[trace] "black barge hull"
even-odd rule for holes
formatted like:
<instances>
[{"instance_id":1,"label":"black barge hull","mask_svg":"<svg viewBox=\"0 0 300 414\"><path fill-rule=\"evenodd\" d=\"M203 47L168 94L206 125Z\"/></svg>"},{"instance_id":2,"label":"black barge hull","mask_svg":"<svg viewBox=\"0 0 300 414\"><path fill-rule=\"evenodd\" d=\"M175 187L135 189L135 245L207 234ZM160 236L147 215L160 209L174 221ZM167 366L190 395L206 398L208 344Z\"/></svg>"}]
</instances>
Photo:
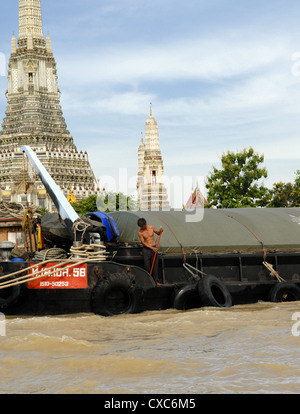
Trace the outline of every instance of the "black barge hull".
<instances>
[{"instance_id":1,"label":"black barge hull","mask_svg":"<svg viewBox=\"0 0 300 414\"><path fill-rule=\"evenodd\" d=\"M7 315L52 315L82 313L94 313L105 316L110 316L173 308L185 310L207 306L217 306L222 307L253 303L260 301L291 301L300 300L300 252L270 252L265 256L264 252L225 254L189 254L184 261L182 255L159 255L160 282L157 286L152 277L143 268L143 261L140 248L123 247L118 249L113 261L97 262L90 262L82 267L74 265L75 272L64 272L65 265L51 278L46 275L34 283L28 282L0 290L0 310ZM2 262L0 266L0 278L23 269L25 275L30 275L32 265L37 267L39 263L27 262ZM44 268L60 263L58 261L47 264ZM275 272L271 272L264 264L271 265ZM284 280L279 281L276 276L281 276Z\"/></svg>"}]
</instances>

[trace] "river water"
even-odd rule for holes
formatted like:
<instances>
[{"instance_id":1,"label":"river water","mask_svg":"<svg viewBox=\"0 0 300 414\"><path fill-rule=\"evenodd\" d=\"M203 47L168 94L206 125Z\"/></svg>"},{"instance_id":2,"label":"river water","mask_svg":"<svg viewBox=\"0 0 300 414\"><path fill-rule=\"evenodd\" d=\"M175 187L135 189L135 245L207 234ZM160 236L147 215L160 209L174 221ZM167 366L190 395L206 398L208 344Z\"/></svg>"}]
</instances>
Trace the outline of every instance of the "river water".
<instances>
[{"instance_id":1,"label":"river water","mask_svg":"<svg viewBox=\"0 0 300 414\"><path fill-rule=\"evenodd\" d=\"M72 393L127 394L132 393L145 394L262 393L300 393L300 335L300 327L292 318L294 314L300 321L300 302L280 304L262 303L234 307L229 309L205 308L183 312L174 310L154 311L133 315L123 315L109 318L88 314L54 317L6 318L6 331L0 339L0 393L45 394Z\"/></svg>"}]
</instances>

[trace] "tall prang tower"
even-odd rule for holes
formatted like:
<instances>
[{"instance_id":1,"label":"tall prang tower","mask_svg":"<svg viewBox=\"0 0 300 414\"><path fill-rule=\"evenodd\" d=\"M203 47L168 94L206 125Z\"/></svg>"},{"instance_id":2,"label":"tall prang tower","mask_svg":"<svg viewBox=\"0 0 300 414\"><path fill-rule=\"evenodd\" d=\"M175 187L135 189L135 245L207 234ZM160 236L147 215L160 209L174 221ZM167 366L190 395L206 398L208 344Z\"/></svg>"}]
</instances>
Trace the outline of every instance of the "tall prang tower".
<instances>
[{"instance_id":1,"label":"tall prang tower","mask_svg":"<svg viewBox=\"0 0 300 414\"><path fill-rule=\"evenodd\" d=\"M138 178L137 182L138 200L138 204L141 210L169 210L170 208L167 191L164 182L164 170L163 161L160 148L158 125L156 120L153 115L152 105L150 108L150 116L147 118L145 126L145 141L143 138L138 150Z\"/></svg>"},{"instance_id":2,"label":"tall prang tower","mask_svg":"<svg viewBox=\"0 0 300 414\"><path fill-rule=\"evenodd\" d=\"M20 149L23 145L28 145L33 149L52 177L61 188L65 195L69 194L71 188L73 193L77 200L99 192L98 185L88 160L88 154L82 151L78 151L68 130L61 107L56 64L52 51L51 40L49 34L45 39L43 35L41 4L40 0L19 0L19 34L18 41L13 34L11 44L11 55L8 68L8 88L5 94L7 98L7 108L0 132L0 196L3 200L17 202L29 202L52 211L53 206L42 183L31 168Z\"/></svg>"}]
</instances>

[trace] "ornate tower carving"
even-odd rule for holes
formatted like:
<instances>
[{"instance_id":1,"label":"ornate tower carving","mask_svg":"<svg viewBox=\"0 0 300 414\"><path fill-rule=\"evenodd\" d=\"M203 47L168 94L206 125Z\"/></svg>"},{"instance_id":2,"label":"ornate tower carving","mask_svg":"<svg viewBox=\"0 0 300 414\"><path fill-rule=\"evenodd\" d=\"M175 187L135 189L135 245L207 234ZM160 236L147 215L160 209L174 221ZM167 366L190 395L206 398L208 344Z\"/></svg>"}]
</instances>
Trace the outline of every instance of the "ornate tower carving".
<instances>
[{"instance_id":1,"label":"ornate tower carving","mask_svg":"<svg viewBox=\"0 0 300 414\"><path fill-rule=\"evenodd\" d=\"M74 143L65 121L60 103L60 91L58 85L56 63L53 56L50 35L45 40L43 33L41 6L40 0L19 0L19 37L12 36L11 51L8 70L7 109L0 133L0 185L3 198L9 200L17 202L24 201L24 187L26 187L29 201L47 208L51 211L52 204L47 197L43 185L29 168L25 175L25 165L24 156L20 152L20 148L24 145L30 145L35 151L57 184L60 185L66 195L69 193L70 185L77 200L98 192L98 185L89 163L87 153L79 152Z\"/></svg>"},{"instance_id":2,"label":"ornate tower carving","mask_svg":"<svg viewBox=\"0 0 300 414\"><path fill-rule=\"evenodd\" d=\"M150 115L146 121L145 130L145 143L143 139L138 151L138 180L137 184L138 196L138 203L142 211L143 210L167 210L171 207L169 205L167 191L164 184L164 172L163 161L160 148L158 125L156 120L153 115L152 107L150 107Z\"/></svg>"}]
</instances>

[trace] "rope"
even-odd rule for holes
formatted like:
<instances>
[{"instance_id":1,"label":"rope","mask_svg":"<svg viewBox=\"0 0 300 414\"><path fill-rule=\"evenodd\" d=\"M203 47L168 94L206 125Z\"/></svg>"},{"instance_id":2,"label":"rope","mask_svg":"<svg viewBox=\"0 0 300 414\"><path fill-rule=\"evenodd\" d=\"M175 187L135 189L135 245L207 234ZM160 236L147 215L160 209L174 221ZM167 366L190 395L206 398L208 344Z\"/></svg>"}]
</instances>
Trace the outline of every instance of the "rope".
<instances>
[{"instance_id":1,"label":"rope","mask_svg":"<svg viewBox=\"0 0 300 414\"><path fill-rule=\"evenodd\" d=\"M84 245L77 247L71 247L70 251L72 254L71 258L73 259L80 258L84 258L88 261L105 261L108 254L104 245L98 244L92 244L90 245ZM94 248L99 249L100 247L100 251L95 251Z\"/></svg>"},{"instance_id":2,"label":"rope","mask_svg":"<svg viewBox=\"0 0 300 414\"><path fill-rule=\"evenodd\" d=\"M263 265L269 270L271 278L272 277L276 277L279 283L285 282L285 281L273 267L274 266L265 261L267 260L266 259L267 253L266 248L265 248L263 243L253 231L246 225L239 220L234 217L230 215L226 214L229 217L240 223L242 225L251 233L262 246L262 249L264 253L264 258Z\"/></svg>"},{"instance_id":3,"label":"rope","mask_svg":"<svg viewBox=\"0 0 300 414\"><path fill-rule=\"evenodd\" d=\"M55 266L48 268L47 269L47 275L44 274L45 268L40 271L18 278L15 280L10 281L6 282L0 284L0 290L18 285L19 285L33 281L43 278L48 277L54 274L59 270L59 266L61 266L70 262L70 260L60 264L56 264ZM86 263L86 259L72 264L69 266L61 268L60 270L67 270L79 265L82 264ZM11 277L11 275L6 275L6 277ZM24 270L28 270L31 268L27 268ZM48 271L51 270L50 272ZM41 276L36 276L39 275Z\"/></svg>"},{"instance_id":4,"label":"rope","mask_svg":"<svg viewBox=\"0 0 300 414\"><path fill-rule=\"evenodd\" d=\"M255 238L261 245L264 252L264 257L265 259L266 251L264 247L264 244L252 230L245 224L236 218L228 214L226 214L226 216L236 221L240 224L244 226Z\"/></svg>"},{"instance_id":5,"label":"rope","mask_svg":"<svg viewBox=\"0 0 300 414\"><path fill-rule=\"evenodd\" d=\"M180 245L182 252L184 260L184 264L186 261L186 252L184 250L183 246L179 240L175 233L166 221L164 221L161 217L157 217L164 223L165 223L174 236L179 245Z\"/></svg>"},{"instance_id":6,"label":"rope","mask_svg":"<svg viewBox=\"0 0 300 414\"><path fill-rule=\"evenodd\" d=\"M228 214L226 214L226 216L236 221L243 226L254 236L257 241L261 244L264 255L264 259L266 259L266 254L267 256L266 248L265 250L264 244L252 230L245 224L236 218Z\"/></svg>"},{"instance_id":7,"label":"rope","mask_svg":"<svg viewBox=\"0 0 300 414\"><path fill-rule=\"evenodd\" d=\"M27 274L27 275L16 278L16 279L1 283L0 285L0 289L2 289L20 284L25 283L31 280L30 277L32 277L32 274ZM21 271L6 275L1 278L2 279L9 278L19 273L23 273L26 271L30 270L30 266L26 268L21 270ZM50 270L55 269L54 273L58 270L59 266L66 264L68 262L65 262L60 264L56 264L46 270ZM36 277L45 271L45 269L33 273L34 277L33 280L38 279L40 277ZM53 262L53 260L49 260L51 261L44 262L43 264ZM24 282L19 282L23 280L26 279ZM42 264L41 263L37 266L41 266ZM41 277L45 277L43 274Z\"/></svg>"},{"instance_id":8,"label":"rope","mask_svg":"<svg viewBox=\"0 0 300 414\"><path fill-rule=\"evenodd\" d=\"M85 222L85 221L80 218L76 220L73 225L74 239L75 241L76 239L76 234L80 232L81 234L82 232L81 241L83 241L84 237L84 236L87 230L90 226L91 225Z\"/></svg>"},{"instance_id":9,"label":"rope","mask_svg":"<svg viewBox=\"0 0 300 414\"><path fill-rule=\"evenodd\" d=\"M284 280L273 267L274 266L270 264L265 261L264 260L263 264L269 271L270 272L270 276L272 277L276 277L279 283L285 282L285 278Z\"/></svg>"},{"instance_id":10,"label":"rope","mask_svg":"<svg viewBox=\"0 0 300 414\"><path fill-rule=\"evenodd\" d=\"M73 247L70 249L72 256L66 260L57 258L57 254L67 254L63 249L49 249L45 252L43 257L46 258L47 255L52 256L56 256L37 264L33 264L33 267L39 266L38 268L48 263L53 263L54 260L59 260L62 262L47 268L47 274L45 277L45 269L38 271L34 271L30 274L28 274L0 283L0 290L18 285L19 285L54 275L59 270L67 270L79 265L96 261L105 261L108 254L105 250L105 245L93 244L91 245L83 245L79 247ZM32 266L0 277L0 281L23 274L24 272L28 272L32 267ZM95 251L96 249L100 251Z\"/></svg>"},{"instance_id":11,"label":"rope","mask_svg":"<svg viewBox=\"0 0 300 414\"><path fill-rule=\"evenodd\" d=\"M0 280L3 280L8 278L13 277L19 274L21 274L28 270L28 267L25 268L10 274L6 274L6 275L0 277ZM47 264L53 262L53 260L49 260L45 261L41 263L39 263L39 266ZM0 285L1 287L1 283Z\"/></svg>"},{"instance_id":12,"label":"rope","mask_svg":"<svg viewBox=\"0 0 300 414\"><path fill-rule=\"evenodd\" d=\"M183 266L193 277L196 281L200 280L201 277L206 276L207 276L207 274L194 267L188 263L184 263ZM190 269L191 269L197 272L195 273L193 273ZM198 276L196 273L198 273L202 276Z\"/></svg>"},{"instance_id":13,"label":"rope","mask_svg":"<svg viewBox=\"0 0 300 414\"><path fill-rule=\"evenodd\" d=\"M67 253L64 249L58 248L52 248L50 249L46 249L39 252L36 252L34 256L34 261L45 261L47 258L52 259L60 260L61 259L67 259Z\"/></svg>"},{"instance_id":14,"label":"rope","mask_svg":"<svg viewBox=\"0 0 300 414\"><path fill-rule=\"evenodd\" d=\"M0 219L20 218L24 218L23 217L25 210L25 209L23 205L18 203L9 203L2 201L0 201Z\"/></svg>"},{"instance_id":15,"label":"rope","mask_svg":"<svg viewBox=\"0 0 300 414\"><path fill-rule=\"evenodd\" d=\"M196 269L198 272L198 265L199 259L198 254L202 252L196 251L198 250L193 250L192 253L194 253L196 258Z\"/></svg>"}]
</instances>

